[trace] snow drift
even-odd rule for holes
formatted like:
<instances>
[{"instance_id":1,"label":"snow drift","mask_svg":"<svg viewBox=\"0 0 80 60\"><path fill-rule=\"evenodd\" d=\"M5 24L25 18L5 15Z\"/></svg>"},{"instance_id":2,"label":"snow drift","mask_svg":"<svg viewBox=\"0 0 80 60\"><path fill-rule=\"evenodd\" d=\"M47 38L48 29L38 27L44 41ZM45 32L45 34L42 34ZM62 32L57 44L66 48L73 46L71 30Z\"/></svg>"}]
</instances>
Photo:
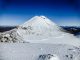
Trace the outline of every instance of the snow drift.
<instances>
[{"instance_id":1,"label":"snow drift","mask_svg":"<svg viewBox=\"0 0 80 60\"><path fill-rule=\"evenodd\" d=\"M37 43L39 44L35 43L37 44L31 43L23 43L25 44L21 43L9 43L11 44L7 43L9 44L2 43L1 45L0 43L0 60L80 60L80 52L78 48L74 46L61 44L47 44Z\"/></svg>"}]
</instances>

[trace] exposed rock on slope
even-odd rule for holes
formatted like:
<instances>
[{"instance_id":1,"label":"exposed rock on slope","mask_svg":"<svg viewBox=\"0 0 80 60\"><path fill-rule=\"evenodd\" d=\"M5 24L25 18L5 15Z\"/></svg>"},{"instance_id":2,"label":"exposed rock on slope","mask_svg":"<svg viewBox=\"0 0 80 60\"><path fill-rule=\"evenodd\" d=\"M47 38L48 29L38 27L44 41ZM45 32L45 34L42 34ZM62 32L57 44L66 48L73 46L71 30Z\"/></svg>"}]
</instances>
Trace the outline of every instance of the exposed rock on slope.
<instances>
[{"instance_id":1,"label":"exposed rock on slope","mask_svg":"<svg viewBox=\"0 0 80 60\"><path fill-rule=\"evenodd\" d=\"M16 33L17 29L12 29L14 30L7 31L3 33L0 33L0 42L6 42L11 43L20 42L24 42L20 39L22 38Z\"/></svg>"},{"instance_id":2,"label":"exposed rock on slope","mask_svg":"<svg viewBox=\"0 0 80 60\"><path fill-rule=\"evenodd\" d=\"M60 60L58 56L57 55L47 54L43 54L45 55L40 55L38 59L39 60Z\"/></svg>"}]
</instances>

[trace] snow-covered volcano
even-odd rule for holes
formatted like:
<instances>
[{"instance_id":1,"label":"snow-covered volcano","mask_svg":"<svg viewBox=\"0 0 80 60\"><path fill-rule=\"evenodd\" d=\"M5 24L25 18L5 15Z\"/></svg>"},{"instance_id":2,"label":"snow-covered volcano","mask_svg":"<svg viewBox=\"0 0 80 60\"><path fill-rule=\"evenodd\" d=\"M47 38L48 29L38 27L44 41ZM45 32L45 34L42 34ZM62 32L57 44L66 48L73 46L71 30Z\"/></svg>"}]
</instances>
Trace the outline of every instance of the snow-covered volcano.
<instances>
[{"instance_id":1,"label":"snow-covered volcano","mask_svg":"<svg viewBox=\"0 0 80 60\"><path fill-rule=\"evenodd\" d=\"M18 34L22 37L23 37L23 39L31 41L29 40L34 40L32 41L36 40L38 41L41 40L39 41L47 39L51 37L54 37L61 32L60 31L61 28L57 26L57 25L47 18L43 16L36 16L30 19L30 20L19 26L18 30L17 31Z\"/></svg>"},{"instance_id":2,"label":"snow-covered volcano","mask_svg":"<svg viewBox=\"0 0 80 60\"><path fill-rule=\"evenodd\" d=\"M36 16L32 18L23 24L19 26L19 27L17 31L18 35L21 36L24 41L34 43L46 43L50 44L48 43L53 44L57 44L55 43L61 44L65 44L76 45L80 45L80 41L74 36L71 34L64 32L64 30L56 24L49 19L44 16Z\"/></svg>"},{"instance_id":3,"label":"snow-covered volcano","mask_svg":"<svg viewBox=\"0 0 80 60\"><path fill-rule=\"evenodd\" d=\"M26 42L35 43L41 43L56 44L66 44L78 46L80 45L80 43L79 39L74 36L71 34L64 32L64 30L56 24L46 17L44 16L36 16L32 18L23 24L21 25L19 25L19 27L10 31L2 33L1 36L3 37L0 37L0 39L1 41L6 40L3 42L7 41L5 42L10 41L11 41L18 42L16 41L22 42L22 41Z\"/></svg>"}]
</instances>

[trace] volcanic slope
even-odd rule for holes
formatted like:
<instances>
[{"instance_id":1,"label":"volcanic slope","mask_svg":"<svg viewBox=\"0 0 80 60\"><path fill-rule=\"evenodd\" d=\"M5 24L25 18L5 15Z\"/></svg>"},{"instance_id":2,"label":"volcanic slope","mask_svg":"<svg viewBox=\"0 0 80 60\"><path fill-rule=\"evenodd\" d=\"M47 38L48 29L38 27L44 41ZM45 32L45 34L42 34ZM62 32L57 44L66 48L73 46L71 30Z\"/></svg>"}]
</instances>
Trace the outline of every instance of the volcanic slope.
<instances>
[{"instance_id":1,"label":"volcanic slope","mask_svg":"<svg viewBox=\"0 0 80 60\"><path fill-rule=\"evenodd\" d=\"M32 18L23 24L19 26L18 30L17 31L18 35L22 37L22 38L25 42L36 43L43 43L54 44L58 44L56 43L60 44L64 44L75 45L80 45L80 41L77 39L79 38L77 38L71 34L64 32L64 30L56 24L46 17L44 16L36 16Z\"/></svg>"}]
</instances>

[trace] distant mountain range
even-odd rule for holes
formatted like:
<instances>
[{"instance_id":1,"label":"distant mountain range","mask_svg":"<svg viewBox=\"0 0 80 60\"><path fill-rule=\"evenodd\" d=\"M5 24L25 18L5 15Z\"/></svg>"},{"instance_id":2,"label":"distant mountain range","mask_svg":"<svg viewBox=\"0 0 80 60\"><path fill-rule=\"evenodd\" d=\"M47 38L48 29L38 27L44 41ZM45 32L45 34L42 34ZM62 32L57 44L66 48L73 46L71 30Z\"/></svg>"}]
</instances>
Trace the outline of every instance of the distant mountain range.
<instances>
[{"instance_id":1,"label":"distant mountain range","mask_svg":"<svg viewBox=\"0 0 80 60\"><path fill-rule=\"evenodd\" d=\"M66 31L75 35L80 34L80 26L61 26L62 28L66 30Z\"/></svg>"},{"instance_id":2,"label":"distant mountain range","mask_svg":"<svg viewBox=\"0 0 80 60\"><path fill-rule=\"evenodd\" d=\"M8 31L12 29L16 28L16 26L0 26L0 32L3 32Z\"/></svg>"}]
</instances>

